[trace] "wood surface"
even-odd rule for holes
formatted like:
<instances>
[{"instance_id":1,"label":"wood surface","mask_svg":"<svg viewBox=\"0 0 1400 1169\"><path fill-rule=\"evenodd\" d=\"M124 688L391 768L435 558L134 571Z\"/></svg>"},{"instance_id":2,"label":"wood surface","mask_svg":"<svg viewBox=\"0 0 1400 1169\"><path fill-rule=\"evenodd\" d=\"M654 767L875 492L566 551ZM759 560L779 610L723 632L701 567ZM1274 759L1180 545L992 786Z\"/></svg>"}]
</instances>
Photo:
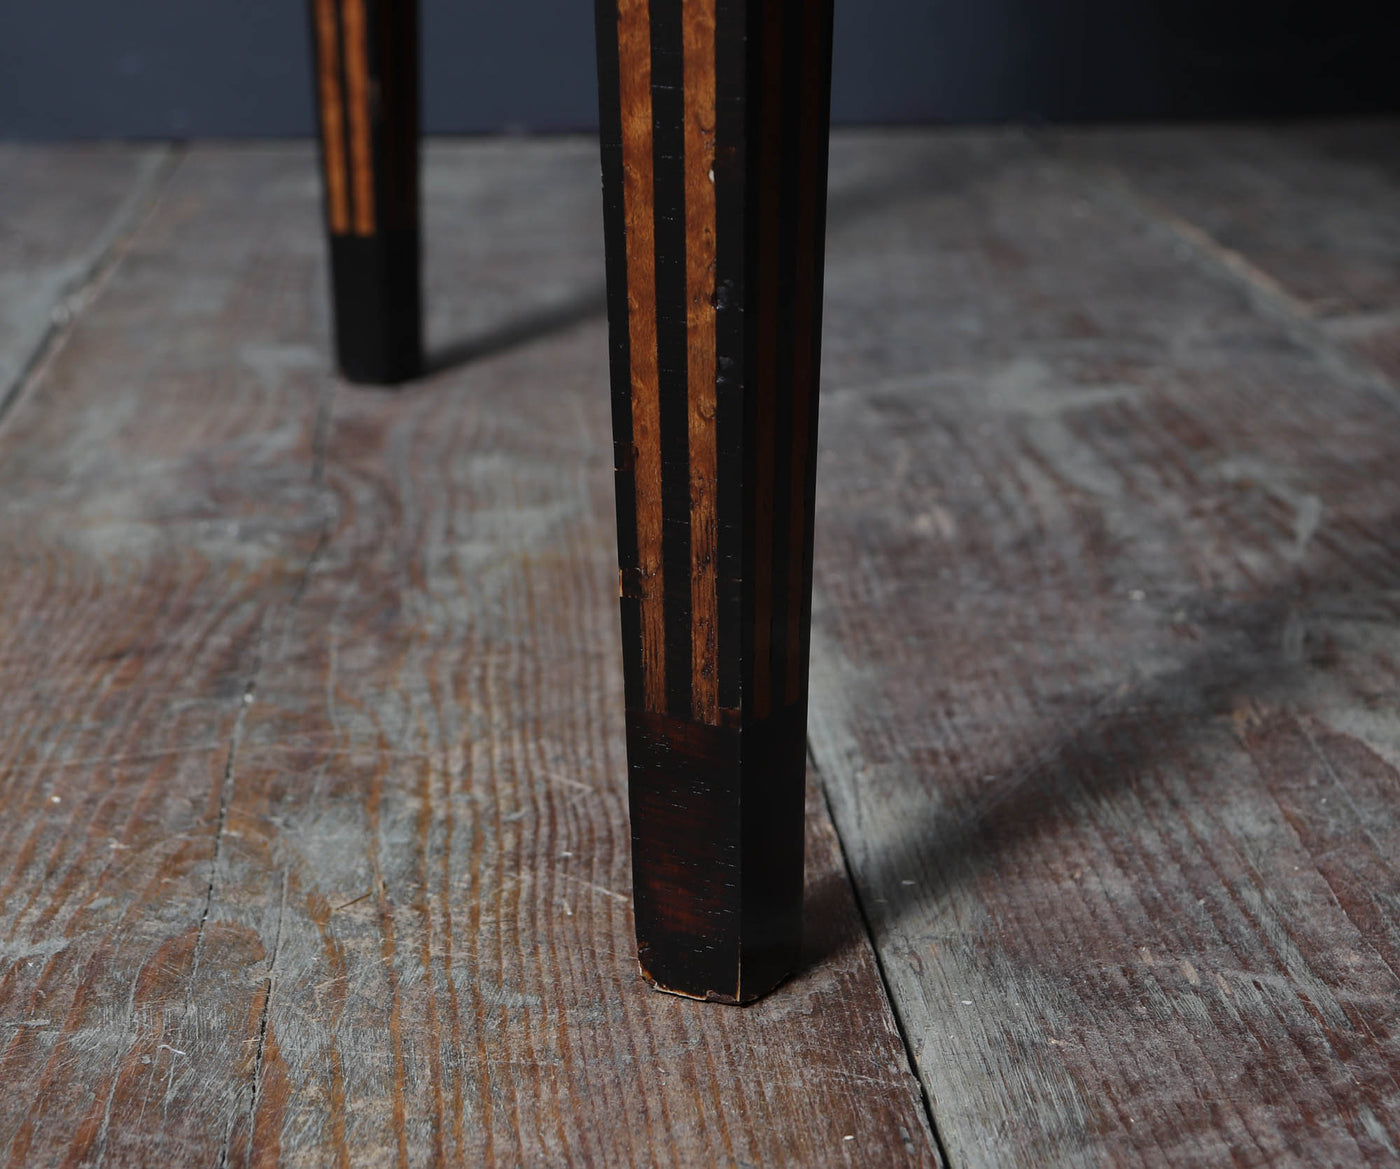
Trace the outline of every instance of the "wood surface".
<instances>
[{"instance_id":1,"label":"wood surface","mask_svg":"<svg viewBox=\"0 0 1400 1169\"><path fill-rule=\"evenodd\" d=\"M113 252L147 209L173 154L167 146L66 145L61 148L0 142L0 340L0 413L56 332L82 307L101 274L101 261Z\"/></svg>"},{"instance_id":2,"label":"wood surface","mask_svg":"<svg viewBox=\"0 0 1400 1169\"><path fill-rule=\"evenodd\" d=\"M101 288L0 422L0 983L0 1159L10 1164L938 1165L937 1152L820 796L807 809L809 927L803 969L776 997L739 1011L653 994L637 977L629 883L624 756L596 143L455 144L430 154L427 182L437 376L393 395L351 388L329 376L315 167L310 147L191 146Z\"/></svg>"},{"instance_id":3,"label":"wood surface","mask_svg":"<svg viewBox=\"0 0 1400 1169\"><path fill-rule=\"evenodd\" d=\"M623 649L627 702L634 889L642 970L661 990L728 1002L747 1002L779 984L801 956L802 834L814 482L829 111L832 9L829 0L600 0L597 12Z\"/></svg>"},{"instance_id":4,"label":"wood surface","mask_svg":"<svg viewBox=\"0 0 1400 1169\"><path fill-rule=\"evenodd\" d=\"M1391 117L1340 122L1300 123L1271 131L1244 125L1222 128L1207 136L1171 126L1126 134L1109 130L1064 135L1061 149L1082 163L1098 166L1103 176L1176 226L1193 245L1213 254L1251 287L1259 305L1294 330L1310 325L1396 380L1400 380L1400 222L1395 192L1400 179L1400 123Z\"/></svg>"},{"instance_id":5,"label":"wood surface","mask_svg":"<svg viewBox=\"0 0 1400 1169\"><path fill-rule=\"evenodd\" d=\"M1309 129L1032 136L1011 132L870 134L843 140L833 159L810 744L952 1165L1394 1165L1400 1145L1400 706L1398 390L1327 331L1316 305L1387 315L1399 308L1387 255L1355 240L1395 240L1400 182L1361 147L1324 154Z\"/></svg>"},{"instance_id":6,"label":"wood surface","mask_svg":"<svg viewBox=\"0 0 1400 1169\"><path fill-rule=\"evenodd\" d=\"M432 380L390 399L328 379L313 153L307 148L193 146L170 178L110 191L144 227L128 243L85 253L98 271L0 423L0 1162L15 1164L288 1163L933 1165L938 1162L842 871L843 846L950 1163L960 1165L1393 1165L1397 1154L1400 724L1397 714L1396 391L1361 331L1399 309L1373 257L1388 237L1400 172L1377 124L1098 135L916 131L839 135L833 155L810 744L842 838L809 806L807 962L800 978L742 1012L649 993L637 982L631 946L595 143L486 142L430 148L425 175ZM108 220L68 147L33 153L29 237L70 243ZM11 184L2 246L19 237Z\"/></svg>"}]
</instances>

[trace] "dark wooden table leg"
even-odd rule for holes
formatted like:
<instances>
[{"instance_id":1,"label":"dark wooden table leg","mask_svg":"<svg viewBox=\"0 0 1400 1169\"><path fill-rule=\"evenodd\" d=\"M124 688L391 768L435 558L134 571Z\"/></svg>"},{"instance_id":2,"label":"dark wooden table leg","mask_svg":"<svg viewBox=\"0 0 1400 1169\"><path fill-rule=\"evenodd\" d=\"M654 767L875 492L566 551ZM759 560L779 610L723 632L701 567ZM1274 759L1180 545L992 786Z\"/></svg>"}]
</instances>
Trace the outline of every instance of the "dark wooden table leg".
<instances>
[{"instance_id":1,"label":"dark wooden table leg","mask_svg":"<svg viewBox=\"0 0 1400 1169\"><path fill-rule=\"evenodd\" d=\"M329 236L337 362L346 379L357 382L388 385L417 375L422 366L418 173L418 57L417 0L311 0L312 37L315 48L317 92L325 190L325 213Z\"/></svg>"},{"instance_id":2,"label":"dark wooden table leg","mask_svg":"<svg viewBox=\"0 0 1400 1169\"><path fill-rule=\"evenodd\" d=\"M597 0L618 525L636 922L642 971L658 989L730 1003L765 994L794 969L800 946L813 499L828 130L831 0Z\"/></svg>"}]
</instances>

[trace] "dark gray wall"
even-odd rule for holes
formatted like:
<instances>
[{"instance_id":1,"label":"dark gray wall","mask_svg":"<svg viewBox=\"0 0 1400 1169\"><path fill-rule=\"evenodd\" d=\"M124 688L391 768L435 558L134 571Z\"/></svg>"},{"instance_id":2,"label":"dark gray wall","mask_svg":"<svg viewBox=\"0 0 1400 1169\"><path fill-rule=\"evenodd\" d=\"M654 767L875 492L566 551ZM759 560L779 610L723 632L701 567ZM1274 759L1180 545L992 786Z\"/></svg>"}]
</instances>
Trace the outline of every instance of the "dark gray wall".
<instances>
[{"instance_id":1,"label":"dark gray wall","mask_svg":"<svg viewBox=\"0 0 1400 1169\"><path fill-rule=\"evenodd\" d=\"M1396 108L1400 90L1395 41L1378 0L1249 3L1209 0L838 0L834 113L845 122L1026 120L1297 113ZM0 137L301 135L312 128L305 3L294 0L0 0ZM577 129L595 123L592 0L522 0L490 5L451 0L423 0L425 125L432 132Z\"/></svg>"}]
</instances>

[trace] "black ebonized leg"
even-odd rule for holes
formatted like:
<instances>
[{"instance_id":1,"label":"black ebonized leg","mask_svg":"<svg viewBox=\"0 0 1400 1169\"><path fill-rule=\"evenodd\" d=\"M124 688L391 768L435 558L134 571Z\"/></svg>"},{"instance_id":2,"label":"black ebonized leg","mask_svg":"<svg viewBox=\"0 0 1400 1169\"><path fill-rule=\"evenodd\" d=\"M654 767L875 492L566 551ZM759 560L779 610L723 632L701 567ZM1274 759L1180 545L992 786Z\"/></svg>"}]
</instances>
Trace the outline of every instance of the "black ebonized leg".
<instances>
[{"instance_id":1,"label":"black ebonized leg","mask_svg":"<svg viewBox=\"0 0 1400 1169\"><path fill-rule=\"evenodd\" d=\"M417 0L310 0L331 271L337 363L348 381L390 385L418 375L422 367L419 214Z\"/></svg>"},{"instance_id":2,"label":"black ebonized leg","mask_svg":"<svg viewBox=\"0 0 1400 1169\"><path fill-rule=\"evenodd\" d=\"M597 0L617 497L635 899L639 952L644 973L660 989L732 1003L766 993L793 970L800 948L807 690L815 449L828 127L831 0Z\"/></svg>"}]
</instances>

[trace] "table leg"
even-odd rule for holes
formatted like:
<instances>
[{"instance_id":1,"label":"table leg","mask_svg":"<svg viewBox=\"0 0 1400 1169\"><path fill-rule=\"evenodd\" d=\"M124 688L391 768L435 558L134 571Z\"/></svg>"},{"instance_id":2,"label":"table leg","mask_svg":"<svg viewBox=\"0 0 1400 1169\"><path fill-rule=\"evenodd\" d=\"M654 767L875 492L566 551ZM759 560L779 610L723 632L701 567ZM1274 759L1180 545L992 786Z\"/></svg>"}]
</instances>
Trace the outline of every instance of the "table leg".
<instances>
[{"instance_id":1,"label":"table leg","mask_svg":"<svg viewBox=\"0 0 1400 1169\"><path fill-rule=\"evenodd\" d=\"M803 822L815 455L831 49L831 0L596 0L621 594L636 924L642 972L658 989L727 1002L745 1002L766 993L794 969L800 947L803 876Z\"/></svg>"},{"instance_id":2,"label":"table leg","mask_svg":"<svg viewBox=\"0 0 1400 1169\"><path fill-rule=\"evenodd\" d=\"M417 375L422 369L418 196L419 158L417 0L311 0L311 21L330 257L336 351L339 368L349 381L377 384L395 383Z\"/></svg>"}]
</instances>

